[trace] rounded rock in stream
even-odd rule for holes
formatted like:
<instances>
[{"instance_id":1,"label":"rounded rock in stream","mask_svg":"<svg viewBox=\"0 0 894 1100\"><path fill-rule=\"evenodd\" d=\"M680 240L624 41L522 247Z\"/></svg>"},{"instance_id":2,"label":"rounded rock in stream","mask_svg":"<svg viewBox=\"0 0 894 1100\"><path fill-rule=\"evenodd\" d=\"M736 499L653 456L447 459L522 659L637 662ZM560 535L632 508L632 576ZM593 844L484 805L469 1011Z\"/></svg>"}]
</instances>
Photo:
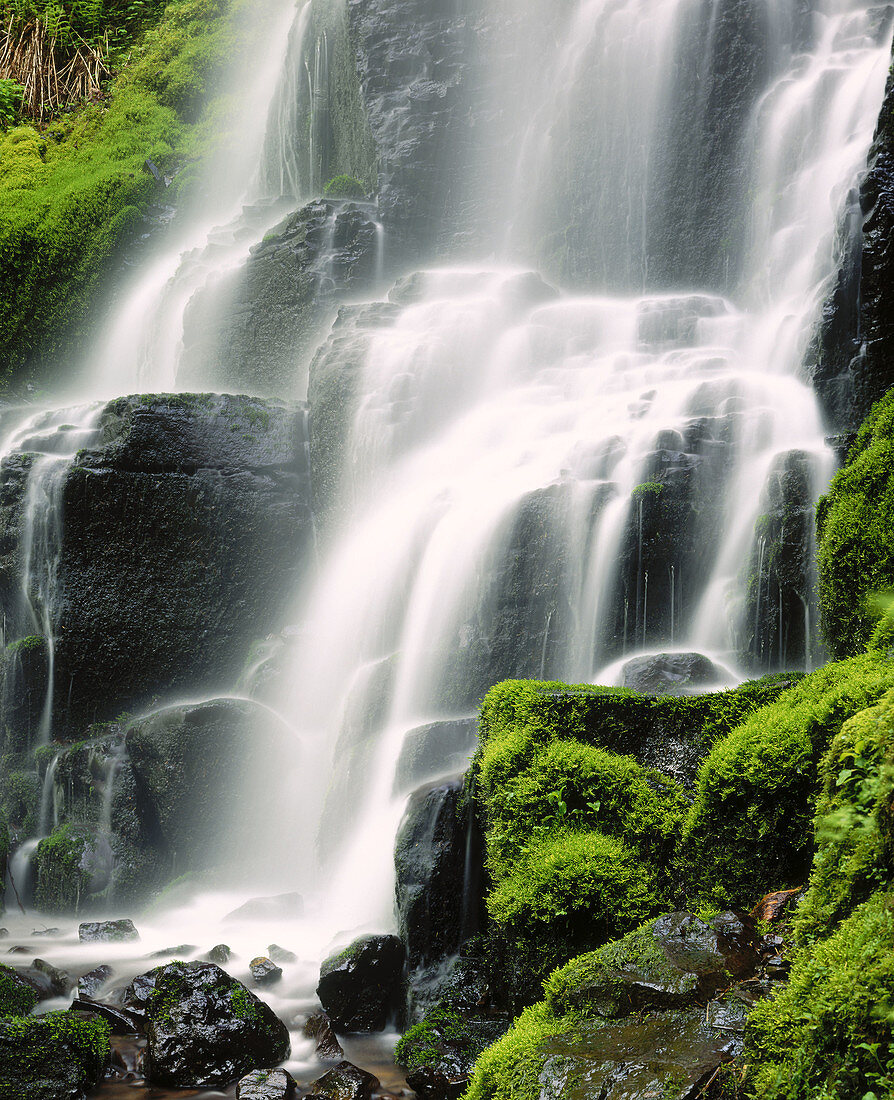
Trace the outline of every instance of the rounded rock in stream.
<instances>
[{"instance_id":1,"label":"rounded rock in stream","mask_svg":"<svg viewBox=\"0 0 894 1100\"><path fill-rule=\"evenodd\" d=\"M132 921L128 919L110 921L81 923L78 932L80 942L127 942L140 940L140 936Z\"/></svg>"},{"instance_id":2,"label":"rounded rock in stream","mask_svg":"<svg viewBox=\"0 0 894 1100\"><path fill-rule=\"evenodd\" d=\"M322 965L317 994L336 1031L344 1033L374 1032L383 1030L396 1007L402 986L405 957L404 945L398 937L391 935L370 935L358 939L344 950L328 958Z\"/></svg>"},{"instance_id":3,"label":"rounded rock in stream","mask_svg":"<svg viewBox=\"0 0 894 1100\"><path fill-rule=\"evenodd\" d=\"M283 971L270 958L264 957L257 957L252 960L250 964L250 970L253 981L258 985L270 985L279 981L282 977Z\"/></svg>"},{"instance_id":4,"label":"rounded rock in stream","mask_svg":"<svg viewBox=\"0 0 894 1100\"><path fill-rule=\"evenodd\" d=\"M274 1067L290 1055L289 1031L269 1007L239 982L211 963L174 963L155 970L137 980L145 999L148 1026L147 1077L151 1084L177 1088L217 1088L229 1085L250 1071Z\"/></svg>"},{"instance_id":5,"label":"rounded rock in stream","mask_svg":"<svg viewBox=\"0 0 894 1100\"><path fill-rule=\"evenodd\" d=\"M314 1082L312 1096L326 1098L326 1100L368 1100L381 1083L376 1077L347 1061L342 1061L322 1077Z\"/></svg>"},{"instance_id":6,"label":"rounded rock in stream","mask_svg":"<svg viewBox=\"0 0 894 1100\"><path fill-rule=\"evenodd\" d=\"M672 653L651 655L635 658L625 663L622 670L622 686L644 694L687 694L693 691L703 690L722 681L724 675L708 658L698 653Z\"/></svg>"},{"instance_id":7,"label":"rounded rock in stream","mask_svg":"<svg viewBox=\"0 0 894 1100\"><path fill-rule=\"evenodd\" d=\"M247 1075L238 1084L236 1094L236 1100L291 1100L296 1094L296 1082L288 1072L282 1069L274 1070L258 1070Z\"/></svg>"}]
</instances>

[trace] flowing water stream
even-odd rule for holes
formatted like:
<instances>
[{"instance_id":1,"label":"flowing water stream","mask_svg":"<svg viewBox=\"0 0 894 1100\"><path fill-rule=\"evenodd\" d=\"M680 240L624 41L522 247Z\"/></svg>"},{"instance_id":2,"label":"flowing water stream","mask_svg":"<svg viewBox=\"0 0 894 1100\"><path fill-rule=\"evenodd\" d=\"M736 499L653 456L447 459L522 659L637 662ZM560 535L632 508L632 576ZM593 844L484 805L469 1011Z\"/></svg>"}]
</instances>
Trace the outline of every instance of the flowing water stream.
<instances>
[{"instance_id":1,"label":"flowing water stream","mask_svg":"<svg viewBox=\"0 0 894 1100\"><path fill-rule=\"evenodd\" d=\"M300 836L284 826L271 892L299 889L306 916L275 928L223 923L237 897L212 893L142 919L140 953L115 947L122 971L138 972L150 951L187 941L203 951L224 939L244 962L274 940L301 954L270 1001L290 1019L310 1006L320 957L357 931L393 926L393 840L406 800L395 770L409 734L472 715L483 689L508 675L609 683L625 660L641 651L696 650L715 659L719 682L741 678L755 618L776 596L757 585L757 609L746 601L750 561L762 572L761 514L767 485L789 462L801 463L814 501L834 471L818 402L799 372L837 261L836 227L865 164L890 62L890 35L869 3L818 0L807 14L796 0L753 0L743 34L734 34L722 0L583 0L547 6L514 4L515 46L539 59L522 86L503 58L494 57L488 116L514 155L492 164L492 253L460 266L434 266L398 283L372 324L357 313L314 368L335 370L348 342L357 373L334 516L320 531L320 566L289 604L290 665L276 707L295 731L295 770L316 778L301 791ZM195 292L237 267L272 224L320 185L290 134L320 97L322 54L308 49L311 5L279 4L271 52L252 93L254 111L269 127L247 129L245 151L214 211L194 220L137 283L108 327L84 399L178 387L184 313ZM31 481L34 615L52 618L53 495L60 458L51 448L35 467ZM776 651L750 653L757 663L810 665L814 614L807 600L797 613L781 610ZM54 962L90 967L67 924ZM10 919L19 942L26 943L33 919ZM89 433L94 405L74 425ZM24 448L21 433L6 442L6 453ZM427 774L445 771L435 750ZM302 1066L308 1044L295 1040Z\"/></svg>"}]
</instances>

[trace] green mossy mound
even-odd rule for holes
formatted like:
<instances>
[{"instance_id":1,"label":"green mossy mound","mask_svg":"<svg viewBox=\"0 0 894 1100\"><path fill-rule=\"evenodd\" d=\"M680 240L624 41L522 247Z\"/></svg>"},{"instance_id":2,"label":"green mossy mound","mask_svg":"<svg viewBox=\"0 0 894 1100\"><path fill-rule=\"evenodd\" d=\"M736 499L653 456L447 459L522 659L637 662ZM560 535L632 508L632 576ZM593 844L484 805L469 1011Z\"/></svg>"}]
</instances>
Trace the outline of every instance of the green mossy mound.
<instances>
[{"instance_id":1,"label":"green mossy mound","mask_svg":"<svg viewBox=\"0 0 894 1100\"><path fill-rule=\"evenodd\" d=\"M37 996L33 988L26 982L10 967L0 964L0 1018L27 1016L33 1009L37 1003Z\"/></svg>"},{"instance_id":2,"label":"green mossy mound","mask_svg":"<svg viewBox=\"0 0 894 1100\"><path fill-rule=\"evenodd\" d=\"M894 895L882 892L854 912L829 939L802 953L794 965L789 984L774 998L758 1005L750 1017L746 1059L750 1064L749 1095L766 1100L877 1100L894 1093Z\"/></svg>"},{"instance_id":3,"label":"green mossy mound","mask_svg":"<svg viewBox=\"0 0 894 1100\"><path fill-rule=\"evenodd\" d=\"M88 829L66 823L41 841L36 850L35 859L36 868L35 905L41 911L48 913L77 913L88 899L94 877L94 866L96 859L95 841Z\"/></svg>"},{"instance_id":4,"label":"green mossy mound","mask_svg":"<svg viewBox=\"0 0 894 1100\"><path fill-rule=\"evenodd\" d=\"M195 161L210 145L210 127L196 125L209 92L215 91L227 59L237 54L241 36L248 31L226 15L245 6L244 0L170 0L161 19L130 52L129 64L116 77L108 103L88 105L55 121L40 131L30 126L15 126L0 136L0 360L3 380L19 374L36 373L46 363L72 364L72 349L89 336L97 293L122 247L143 224L142 216L152 201L166 201L194 175L184 170L168 194L143 167L149 157L164 175ZM207 112L222 130L226 130L226 99Z\"/></svg>"},{"instance_id":5,"label":"green mossy mound","mask_svg":"<svg viewBox=\"0 0 894 1100\"><path fill-rule=\"evenodd\" d=\"M61 1012L38 1017L29 1017L0 1021L0 1100L22 1100L26 1097L44 1100L68 1100L92 1090L101 1079L110 1055L108 1022L97 1018L85 1019L71 1013Z\"/></svg>"},{"instance_id":6,"label":"green mossy mound","mask_svg":"<svg viewBox=\"0 0 894 1100\"><path fill-rule=\"evenodd\" d=\"M716 743L699 771L695 801L686 819L678 854L678 873L695 898L748 907L767 890L805 883L813 854L813 822L816 795L820 786L819 762L845 720L874 703L894 685L894 662L876 652L833 664L812 674L773 703L753 713L746 721Z\"/></svg>"},{"instance_id":7,"label":"green mossy mound","mask_svg":"<svg viewBox=\"0 0 894 1100\"><path fill-rule=\"evenodd\" d=\"M894 541L891 534L894 523L894 393L893 389L876 405L861 428L846 463L833 480L827 494L820 500L817 511L818 552L822 626L828 648L835 657L844 657L859 653L869 641L878 615L873 612L870 598L874 593L894 587Z\"/></svg>"}]
</instances>

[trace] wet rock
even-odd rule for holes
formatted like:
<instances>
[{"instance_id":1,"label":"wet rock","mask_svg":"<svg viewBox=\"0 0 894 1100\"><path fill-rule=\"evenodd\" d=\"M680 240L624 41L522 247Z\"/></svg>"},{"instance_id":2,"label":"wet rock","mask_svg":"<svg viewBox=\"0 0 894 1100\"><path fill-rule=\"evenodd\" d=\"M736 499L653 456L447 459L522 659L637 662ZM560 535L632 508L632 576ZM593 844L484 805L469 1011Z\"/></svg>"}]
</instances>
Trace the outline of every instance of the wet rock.
<instances>
[{"instance_id":1,"label":"wet rock","mask_svg":"<svg viewBox=\"0 0 894 1100\"><path fill-rule=\"evenodd\" d=\"M35 948L23 945L17 945L10 948L7 953L10 954L34 954Z\"/></svg>"},{"instance_id":2,"label":"wet rock","mask_svg":"<svg viewBox=\"0 0 894 1100\"><path fill-rule=\"evenodd\" d=\"M297 955L294 953L276 944L272 944L268 946L268 955L276 963L288 964L297 962Z\"/></svg>"},{"instance_id":3,"label":"wet rock","mask_svg":"<svg viewBox=\"0 0 894 1100\"><path fill-rule=\"evenodd\" d=\"M282 1069L273 1070L258 1070L248 1074L239 1082L236 1092L236 1100L291 1100L296 1094L296 1082L288 1072Z\"/></svg>"},{"instance_id":4,"label":"wet rock","mask_svg":"<svg viewBox=\"0 0 894 1100\"><path fill-rule=\"evenodd\" d=\"M401 937L406 945L408 963L411 969L427 965L456 953L461 946L464 921L468 925L473 914L465 914L466 902L467 815L460 812L462 779L420 790L411 798L395 842L395 896ZM471 846L471 857L481 859L481 844ZM469 898L469 904L477 911L477 899ZM474 880L480 883L480 873Z\"/></svg>"},{"instance_id":5,"label":"wet rock","mask_svg":"<svg viewBox=\"0 0 894 1100\"><path fill-rule=\"evenodd\" d=\"M38 843L34 861L35 875L34 902L42 911L61 913L79 911L92 896L105 890L109 884L115 860L109 839L88 826L64 824Z\"/></svg>"},{"instance_id":6,"label":"wet rock","mask_svg":"<svg viewBox=\"0 0 894 1100\"><path fill-rule=\"evenodd\" d=\"M0 1082L5 1096L34 1100L80 1100L100 1082L109 1060L108 1034L104 1023L77 1013L62 1012L8 1021L0 1021Z\"/></svg>"},{"instance_id":7,"label":"wet rock","mask_svg":"<svg viewBox=\"0 0 894 1100\"><path fill-rule=\"evenodd\" d=\"M697 974L703 987L713 985L719 988L731 978L742 978L754 972L760 957L760 942L753 923L747 915L730 911L717 915L708 925L692 914L683 912L670 914L655 922L653 935L669 962L683 972Z\"/></svg>"},{"instance_id":8,"label":"wet rock","mask_svg":"<svg viewBox=\"0 0 894 1100\"><path fill-rule=\"evenodd\" d=\"M32 983L26 980L20 972L10 967L0 964L0 1017L21 1016L29 1014L38 1002L39 996Z\"/></svg>"},{"instance_id":9,"label":"wet rock","mask_svg":"<svg viewBox=\"0 0 894 1100\"><path fill-rule=\"evenodd\" d=\"M325 1061L335 1061L343 1058L344 1052L336 1036L329 1018L325 1013L317 1013L307 1019L303 1027L303 1033L306 1037L316 1039L316 1056Z\"/></svg>"},{"instance_id":10,"label":"wet rock","mask_svg":"<svg viewBox=\"0 0 894 1100\"><path fill-rule=\"evenodd\" d=\"M223 919L228 922L233 921L275 920L284 918L300 917L303 911L303 904L301 896L296 893L287 893L270 897L263 897L251 899L236 909L227 914Z\"/></svg>"},{"instance_id":11,"label":"wet rock","mask_svg":"<svg viewBox=\"0 0 894 1100\"><path fill-rule=\"evenodd\" d=\"M322 966L316 993L337 1032L371 1032L383 1030L397 1006L401 994L405 956L404 946L398 937L385 935L370 935L356 940L345 950L327 959Z\"/></svg>"},{"instance_id":12,"label":"wet rock","mask_svg":"<svg viewBox=\"0 0 894 1100\"><path fill-rule=\"evenodd\" d=\"M288 1030L268 1006L237 981L212 963L175 963L158 969L143 977L151 980L152 988L145 1002L148 1021L147 1077L152 1084L176 1088L214 1088L226 1086L253 1069L273 1067L288 1057L290 1050Z\"/></svg>"},{"instance_id":13,"label":"wet rock","mask_svg":"<svg viewBox=\"0 0 894 1100\"><path fill-rule=\"evenodd\" d=\"M395 792L408 791L418 787L430 778L465 772L473 750L477 747L477 720L473 718L429 723L409 731L406 735L395 770Z\"/></svg>"},{"instance_id":14,"label":"wet rock","mask_svg":"<svg viewBox=\"0 0 894 1100\"><path fill-rule=\"evenodd\" d=\"M272 960L266 957L255 957L250 964L250 973L255 984L264 986L273 984L279 981L282 977L282 969L275 964Z\"/></svg>"},{"instance_id":15,"label":"wet rock","mask_svg":"<svg viewBox=\"0 0 894 1100\"><path fill-rule=\"evenodd\" d=\"M125 709L135 712L163 693L187 694L201 684L203 694L231 688L243 666L246 633L262 634L278 625L282 593L289 589L311 531L303 408L255 398L229 395L163 394L123 397L108 404L100 414L96 445L80 450L60 490L66 521L58 568L57 608L64 608L65 626L54 634L54 731L80 735L91 722L112 719ZM0 504L0 525L5 545L17 548L0 563L0 600L15 608L24 566L20 506L5 496Z\"/></svg>"},{"instance_id":16,"label":"wet rock","mask_svg":"<svg viewBox=\"0 0 894 1100\"><path fill-rule=\"evenodd\" d=\"M212 948L207 955L207 960L221 966L229 962L232 952L229 946L224 944L220 944Z\"/></svg>"},{"instance_id":17,"label":"wet rock","mask_svg":"<svg viewBox=\"0 0 894 1100\"><path fill-rule=\"evenodd\" d=\"M721 681L723 675L709 659L698 653L676 653L639 657L625 663L622 670L622 686L644 694L681 694L704 689Z\"/></svg>"},{"instance_id":18,"label":"wet rock","mask_svg":"<svg viewBox=\"0 0 894 1100\"><path fill-rule=\"evenodd\" d=\"M101 965L78 978L77 984L78 996L92 999L110 981L114 974L113 969L107 965Z\"/></svg>"},{"instance_id":19,"label":"wet rock","mask_svg":"<svg viewBox=\"0 0 894 1100\"><path fill-rule=\"evenodd\" d=\"M42 1000L65 996L75 984L70 974L57 968L44 960L37 958L28 969L21 972L21 976L30 983Z\"/></svg>"},{"instance_id":20,"label":"wet rock","mask_svg":"<svg viewBox=\"0 0 894 1100\"><path fill-rule=\"evenodd\" d=\"M72 1001L71 1010L87 1012L106 1020L110 1026L112 1035L123 1036L139 1033L142 1029L145 1018L140 1014L131 1012L123 1007L97 1001L89 997L80 995Z\"/></svg>"},{"instance_id":21,"label":"wet rock","mask_svg":"<svg viewBox=\"0 0 894 1100\"><path fill-rule=\"evenodd\" d=\"M140 939L139 933L130 919L121 919L112 921L94 922L86 922L79 925L79 942L132 942Z\"/></svg>"},{"instance_id":22,"label":"wet rock","mask_svg":"<svg viewBox=\"0 0 894 1100\"><path fill-rule=\"evenodd\" d=\"M410 1030L400 1042L395 1055L401 1065L413 1065L406 1082L422 1100L459 1100L469 1085L473 1068L478 1056L507 1030L510 1021L505 1015L481 1016L481 1010L470 1015L453 1010L442 1002L425 1017L420 1026Z\"/></svg>"},{"instance_id":23,"label":"wet rock","mask_svg":"<svg viewBox=\"0 0 894 1100\"><path fill-rule=\"evenodd\" d=\"M376 1077L347 1061L343 1061L312 1084L314 1096L325 1097L329 1100L368 1100L379 1086L379 1081Z\"/></svg>"},{"instance_id":24,"label":"wet rock","mask_svg":"<svg viewBox=\"0 0 894 1100\"><path fill-rule=\"evenodd\" d=\"M705 1020L705 1009L697 1008L671 1014L663 1013L641 1020L627 1020L596 1026L584 1026L569 1035L547 1041L545 1048L548 1057L539 1079L541 1100L564 1100L570 1095L598 1097L602 1100L628 1100L632 1097L673 1096L675 1100L695 1100L720 1063L731 1060L741 1051L742 1041L738 1034L715 1030Z\"/></svg>"},{"instance_id":25,"label":"wet rock","mask_svg":"<svg viewBox=\"0 0 894 1100\"><path fill-rule=\"evenodd\" d=\"M43 929L34 929L31 934L34 937L44 937L57 935L60 933L60 929L56 928L47 928Z\"/></svg>"}]
</instances>

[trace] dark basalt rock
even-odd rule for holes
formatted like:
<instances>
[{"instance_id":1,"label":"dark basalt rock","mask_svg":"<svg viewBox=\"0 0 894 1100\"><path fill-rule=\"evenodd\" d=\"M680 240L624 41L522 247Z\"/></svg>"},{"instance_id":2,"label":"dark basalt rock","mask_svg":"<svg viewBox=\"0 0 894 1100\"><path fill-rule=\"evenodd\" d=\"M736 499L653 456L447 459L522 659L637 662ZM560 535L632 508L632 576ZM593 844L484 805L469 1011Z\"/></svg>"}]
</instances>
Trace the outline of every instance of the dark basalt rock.
<instances>
[{"instance_id":1,"label":"dark basalt rock","mask_svg":"<svg viewBox=\"0 0 894 1100\"><path fill-rule=\"evenodd\" d=\"M415 789L427 780L447 775L457 774L466 770L473 751L477 746L477 720L472 718L427 723L411 730L406 735L395 770L394 788L396 793Z\"/></svg>"},{"instance_id":2,"label":"dark basalt rock","mask_svg":"<svg viewBox=\"0 0 894 1100\"><path fill-rule=\"evenodd\" d=\"M94 922L86 922L79 925L78 933L80 942L130 942L139 940L140 936L132 921L128 919Z\"/></svg>"},{"instance_id":3,"label":"dark basalt rock","mask_svg":"<svg viewBox=\"0 0 894 1100\"><path fill-rule=\"evenodd\" d=\"M282 978L282 969L275 964L272 960L266 957L257 957L250 962L250 973L255 984L264 986L274 984Z\"/></svg>"},{"instance_id":4,"label":"dark basalt rock","mask_svg":"<svg viewBox=\"0 0 894 1100\"><path fill-rule=\"evenodd\" d=\"M751 918L744 914L729 911L720 914L707 924L692 914L683 912L670 914L658 919L653 928L654 938L670 963L681 971L698 975L702 986L717 983L718 988L731 978L740 979L754 972L760 957L760 941Z\"/></svg>"},{"instance_id":5,"label":"dark basalt rock","mask_svg":"<svg viewBox=\"0 0 894 1100\"><path fill-rule=\"evenodd\" d=\"M19 972L21 977L31 985L41 1000L64 996L72 989L74 982L70 974L57 968L44 960L37 958L28 969Z\"/></svg>"},{"instance_id":6,"label":"dark basalt rock","mask_svg":"<svg viewBox=\"0 0 894 1100\"><path fill-rule=\"evenodd\" d=\"M467 843L470 824L460 807L462 779L420 790L411 799L395 843L396 901L401 937L406 945L408 966L412 970L457 953L463 941L474 929L480 897L466 898L466 884L480 886L483 873L482 845L477 830L471 845ZM475 867L466 869L468 855L475 861Z\"/></svg>"},{"instance_id":7,"label":"dark basalt rock","mask_svg":"<svg viewBox=\"0 0 894 1100\"><path fill-rule=\"evenodd\" d=\"M241 984L212 963L175 963L158 969L143 977L152 987L145 1002L148 1025L147 1077L152 1084L176 1088L213 1088L229 1085L251 1070L272 1067L287 1058L290 1052L288 1031L271 1009Z\"/></svg>"},{"instance_id":8,"label":"dark basalt rock","mask_svg":"<svg viewBox=\"0 0 894 1100\"><path fill-rule=\"evenodd\" d=\"M336 1036L329 1018L325 1013L318 1013L309 1017L304 1024L303 1032L306 1037L316 1039L316 1054L323 1061L335 1061L343 1058L344 1052Z\"/></svg>"},{"instance_id":9,"label":"dark basalt rock","mask_svg":"<svg viewBox=\"0 0 894 1100\"><path fill-rule=\"evenodd\" d=\"M448 1007L448 1000L444 1000L426 1016L419 1034L411 1032L402 1040L397 1053L402 1062L417 1063L407 1075L407 1083L422 1100L459 1100L469 1085L474 1065L479 1055L506 1032L510 1018L501 1015L487 1016L482 1014L480 1007L469 1012Z\"/></svg>"},{"instance_id":10,"label":"dark basalt rock","mask_svg":"<svg viewBox=\"0 0 894 1100\"><path fill-rule=\"evenodd\" d=\"M398 937L387 935L370 935L354 941L347 949L325 960L321 968L317 994L336 1031L349 1033L382 1031L398 1006L402 988L405 954L404 945Z\"/></svg>"},{"instance_id":11,"label":"dark basalt rock","mask_svg":"<svg viewBox=\"0 0 894 1100\"><path fill-rule=\"evenodd\" d=\"M0 1021L0 1088L3 1096L15 1100L82 1100L100 1083L109 1060L108 1030L102 1021L73 1012L61 1012L42 1016Z\"/></svg>"},{"instance_id":12,"label":"dark basalt rock","mask_svg":"<svg viewBox=\"0 0 894 1100\"><path fill-rule=\"evenodd\" d=\"M207 957L208 961L212 962L219 965L223 965L230 961L232 953L231 949L226 944L220 944L212 948L208 953Z\"/></svg>"},{"instance_id":13,"label":"dark basalt rock","mask_svg":"<svg viewBox=\"0 0 894 1100\"><path fill-rule=\"evenodd\" d=\"M740 1034L714 1030L706 1021L703 1008L682 1011L673 1015L661 1014L639 1021L626 1020L596 1027L583 1027L567 1036L549 1040L544 1048L548 1056L539 1080L541 1100L567 1100L568 1096L598 1097L602 1100L628 1100L632 1097L673 1096L675 1100L696 1100L720 1063L731 1060L743 1049Z\"/></svg>"},{"instance_id":14,"label":"dark basalt rock","mask_svg":"<svg viewBox=\"0 0 894 1100\"><path fill-rule=\"evenodd\" d=\"M253 247L242 269L213 282L192 297L184 319L184 349L179 372L186 384L203 390L209 384L229 383L233 388L266 393L287 393L295 390L303 364L302 354L310 354L319 338L321 324L330 317L338 301L349 293L369 292L374 289L380 235L369 203L315 201L290 214Z\"/></svg>"},{"instance_id":15,"label":"dark basalt rock","mask_svg":"<svg viewBox=\"0 0 894 1100\"><path fill-rule=\"evenodd\" d=\"M110 981L114 974L113 969L107 965L102 965L77 978L77 988L79 997L92 998Z\"/></svg>"},{"instance_id":16,"label":"dark basalt rock","mask_svg":"<svg viewBox=\"0 0 894 1100\"><path fill-rule=\"evenodd\" d=\"M104 1019L110 1026L111 1034L122 1036L138 1033L143 1030L144 1018L139 1014L130 1012L125 1008L103 1002L82 995L73 999L71 1007L73 1011L83 1011Z\"/></svg>"},{"instance_id":17,"label":"dark basalt rock","mask_svg":"<svg viewBox=\"0 0 894 1100\"><path fill-rule=\"evenodd\" d=\"M722 677L719 669L706 657L697 653L676 653L645 656L632 659L622 667L622 686L644 694L679 694L704 689L718 683Z\"/></svg>"},{"instance_id":18,"label":"dark basalt rock","mask_svg":"<svg viewBox=\"0 0 894 1100\"><path fill-rule=\"evenodd\" d=\"M368 1100L379 1086L380 1082L376 1077L347 1061L343 1061L312 1084L313 1096L324 1097L328 1100Z\"/></svg>"},{"instance_id":19,"label":"dark basalt rock","mask_svg":"<svg viewBox=\"0 0 894 1100\"><path fill-rule=\"evenodd\" d=\"M258 1070L248 1074L239 1082L236 1092L236 1100L291 1100L296 1094L297 1084L289 1073L281 1068L274 1070Z\"/></svg>"},{"instance_id":20,"label":"dark basalt rock","mask_svg":"<svg viewBox=\"0 0 894 1100\"><path fill-rule=\"evenodd\" d=\"M80 735L90 723L144 707L161 692L228 689L236 680L244 660L245 637L262 635L278 625L282 594L296 577L311 530L303 409L251 398L225 395L154 395L119 398L103 408L93 445L79 452L58 490L65 520L58 562L54 658L56 694L53 709L54 733ZM23 496L28 482L21 456L9 456L0 475L0 595L15 620L23 566ZM21 634L31 628L22 609Z\"/></svg>"}]
</instances>

